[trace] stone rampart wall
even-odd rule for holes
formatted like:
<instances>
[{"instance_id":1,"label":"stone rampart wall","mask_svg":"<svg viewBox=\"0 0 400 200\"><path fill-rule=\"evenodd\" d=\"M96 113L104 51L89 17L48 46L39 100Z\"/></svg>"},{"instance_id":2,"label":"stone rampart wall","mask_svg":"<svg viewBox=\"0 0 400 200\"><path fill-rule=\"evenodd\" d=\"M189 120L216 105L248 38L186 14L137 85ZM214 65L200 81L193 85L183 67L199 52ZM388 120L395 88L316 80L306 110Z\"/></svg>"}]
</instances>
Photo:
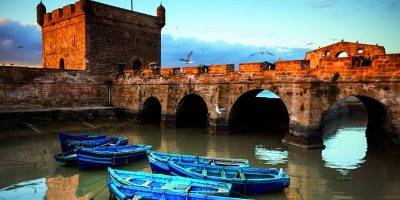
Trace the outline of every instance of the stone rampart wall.
<instances>
[{"instance_id":1,"label":"stone rampart wall","mask_svg":"<svg viewBox=\"0 0 400 200\"><path fill-rule=\"evenodd\" d=\"M101 106L108 105L108 87L107 83L108 77L98 75L94 76L84 71L68 71L48 69L35 69L27 68L5 67L0 67L0 93L2 98L0 98L0 111L4 112L8 111L40 109L44 108L65 107Z\"/></svg>"}]
</instances>

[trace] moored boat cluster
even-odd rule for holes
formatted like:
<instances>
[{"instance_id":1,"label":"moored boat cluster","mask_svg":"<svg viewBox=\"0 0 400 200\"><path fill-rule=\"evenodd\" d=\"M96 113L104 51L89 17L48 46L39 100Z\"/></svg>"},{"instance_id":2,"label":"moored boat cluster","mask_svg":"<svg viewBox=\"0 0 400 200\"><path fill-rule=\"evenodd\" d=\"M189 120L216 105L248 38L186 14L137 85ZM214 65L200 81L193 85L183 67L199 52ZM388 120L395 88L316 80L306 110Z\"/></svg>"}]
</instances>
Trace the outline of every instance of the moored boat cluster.
<instances>
[{"instance_id":1,"label":"moored boat cluster","mask_svg":"<svg viewBox=\"0 0 400 200\"><path fill-rule=\"evenodd\" d=\"M111 197L119 199L197 199L195 200L240 199L231 197L231 195L246 197L246 195L252 195L261 194L284 189L288 187L290 183L290 177L281 169L250 168L248 160L244 159L235 159L202 157L190 155L172 154L152 151L152 146L139 144L127 145L129 139L125 138L106 138L106 134L85 134L76 136L63 133L59 134L61 146L63 152L54 156L56 160L65 164L73 164L78 165L79 169L100 168L104 168L108 167L108 185ZM133 161L145 158L147 155L152 173L120 170L109 168L113 166L127 164Z\"/></svg>"}]
</instances>

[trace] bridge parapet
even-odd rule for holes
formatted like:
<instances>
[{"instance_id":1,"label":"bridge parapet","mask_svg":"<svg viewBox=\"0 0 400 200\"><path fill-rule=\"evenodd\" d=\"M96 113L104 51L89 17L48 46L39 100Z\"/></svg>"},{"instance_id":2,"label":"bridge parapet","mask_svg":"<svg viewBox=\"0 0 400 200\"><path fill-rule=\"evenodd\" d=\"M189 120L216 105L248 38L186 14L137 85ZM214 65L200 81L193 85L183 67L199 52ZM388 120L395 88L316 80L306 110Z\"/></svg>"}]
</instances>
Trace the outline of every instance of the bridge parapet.
<instances>
[{"instance_id":1,"label":"bridge parapet","mask_svg":"<svg viewBox=\"0 0 400 200\"><path fill-rule=\"evenodd\" d=\"M369 82L392 81L400 81L400 54L387 54L374 56L368 65L360 65L357 57L334 58L328 59L321 59L320 66L316 69L307 69L311 61L305 60L281 61L277 62L274 69L268 69L266 63L245 63L241 64L239 70L235 72L233 64L205 66L195 66L179 68L142 69L140 73L136 73L131 71L125 71L125 76L118 76L117 82L121 82L121 79L127 79L129 83L130 81L138 82L156 80L162 78L163 81L184 82L188 80L184 77L190 76L191 81L204 82L237 81L241 81L250 82L256 80L260 80L272 82L331 82L334 75L338 73L337 82Z\"/></svg>"}]
</instances>

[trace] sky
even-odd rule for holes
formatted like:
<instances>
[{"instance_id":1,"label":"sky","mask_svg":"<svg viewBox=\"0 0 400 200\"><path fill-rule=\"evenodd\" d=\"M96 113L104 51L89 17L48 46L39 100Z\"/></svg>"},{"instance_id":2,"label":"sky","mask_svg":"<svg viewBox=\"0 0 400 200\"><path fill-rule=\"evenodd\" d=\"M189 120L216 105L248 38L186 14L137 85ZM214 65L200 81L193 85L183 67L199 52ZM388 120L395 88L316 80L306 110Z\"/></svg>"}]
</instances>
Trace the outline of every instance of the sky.
<instances>
[{"instance_id":1,"label":"sky","mask_svg":"<svg viewBox=\"0 0 400 200\"><path fill-rule=\"evenodd\" d=\"M307 51L332 44L342 39L346 41L384 45L387 53L400 53L400 0L254 0L165 0L161 3L166 9L166 25L162 30L162 66L177 67L182 65L178 58L184 58L189 52L193 51L193 65L206 64L236 64L248 62L260 62L264 61L275 62L277 58L284 60L294 60L303 59ZM39 0L0 0L0 64L6 62L13 62L23 65L35 66L41 63L41 29L36 23L36 6ZM160 0L133 0L133 6L135 11L152 15L156 15L156 8L160 5ZM75 0L43 0L48 12L75 2ZM131 0L96 0L99 2L127 9L131 7ZM248 55L262 50L270 52L276 55L260 54L253 56ZM25 48L14 49L22 43Z\"/></svg>"}]
</instances>

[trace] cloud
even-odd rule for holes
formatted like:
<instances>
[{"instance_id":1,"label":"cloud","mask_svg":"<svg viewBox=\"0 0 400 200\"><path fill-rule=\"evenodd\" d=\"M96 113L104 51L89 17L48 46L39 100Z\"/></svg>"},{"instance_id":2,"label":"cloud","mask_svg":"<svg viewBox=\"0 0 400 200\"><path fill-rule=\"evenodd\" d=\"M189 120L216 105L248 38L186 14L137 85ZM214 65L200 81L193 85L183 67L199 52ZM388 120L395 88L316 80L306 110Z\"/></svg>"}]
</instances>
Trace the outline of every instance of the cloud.
<instances>
[{"instance_id":1,"label":"cloud","mask_svg":"<svg viewBox=\"0 0 400 200\"><path fill-rule=\"evenodd\" d=\"M319 8L325 8L333 6L335 4L335 0L319 0L321 1L315 0L311 0L307 2L306 5L310 7Z\"/></svg>"},{"instance_id":2,"label":"cloud","mask_svg":"<svg viewBox=\"0 0 400 200\"><path fill-rule=\"evenodd\" d=\"M12 63L16 65L27 66L36 66L41 65L42 52L41 43L41 32L40 28L36 25L32 24L25 24L5 18L0 18L0 66L4 63L8 65Z\"/></svg>"},{"instance_id":3,"label":"cloud","mask_svg":"<svg viewBox=\"0 0 400 200\"><path fill-rule=\"evenodd\" d=\"M11 45L13 42L11 39L5 39L1 41L1 46L7 47Z\"/></svg>"},{"instance_id":4,"label":"cloud","mask_svg":"<svg viewBox=\"0 0 400 200\"><path fill-rule=\"evenodd\" d=\"M312 49L301 48L277 47L260 48L255 46L239 44L232 44L220 41L216 42L209 42L191 38L174 38L173 36L166 34L162 34L162 67L180 67L184 66L179 59L181 58L185 58L190 51L193 51L193 59L194 63L189 65L198 65L202 64L206 65L219 64L235 64L236 69L240 63L257 62L262 62L266 61L271 62L275 62L278 57L283 60L295 60L304 59L306 53ZM249 55L261 51L267 51L276 55L272 56L267 54L257 54L251 57Z\"/></svg>"}]
</instances>

